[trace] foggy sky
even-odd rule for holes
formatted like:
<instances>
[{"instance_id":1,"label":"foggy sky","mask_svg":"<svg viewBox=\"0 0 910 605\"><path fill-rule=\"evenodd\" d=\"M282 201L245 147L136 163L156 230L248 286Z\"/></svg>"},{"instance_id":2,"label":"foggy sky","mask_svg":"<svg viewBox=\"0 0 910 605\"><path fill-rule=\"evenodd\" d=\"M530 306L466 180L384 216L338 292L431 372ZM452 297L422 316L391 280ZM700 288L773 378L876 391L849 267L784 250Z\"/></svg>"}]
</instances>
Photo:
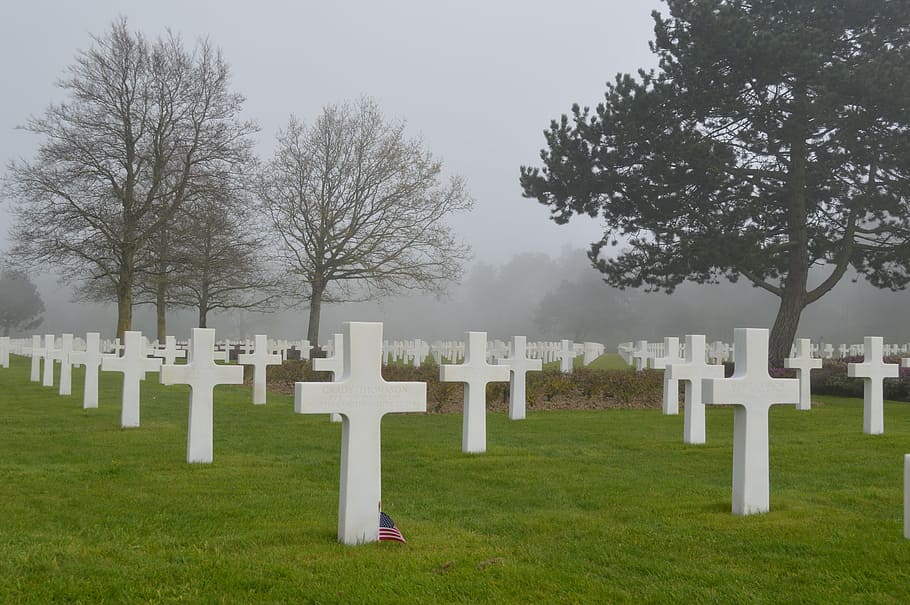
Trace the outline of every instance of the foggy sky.
<instances>
[{"instance_id":1,"label":"foggy sky","mask_svg":"<svg viewBox=\"0 0 910 605\"><path fill-rule=\"evenodd\" d=\"M651 10L666 10L658 0L468 1L446 3L418 0L331 2L142 1L90 0L78 2L6 0L0 9L0 68L0 170L12 159L33 157L40 139L15 128L63 97L54 85L79 50L91 46L90 34L103 34L119 15L127 16L129 27L155 39L169 27L191 48L198 37L208 36L232 67L232 89L246 96L244 116L258 120L257 151L264 159L273 152L275 135L292 114L309 123L323 106L372 95L388 118L407 120L409 134L421 136L427 148L443 162L446 173L464 176L477 207L451 224L473 248L475 261L463 282L443 302L429 297L403 297L372 305L326 305L320 333L327 339L346 320L384 320L387 334L399 338L456 338L466 330L484 330L503 338L519 332L534 338L594 339L612 346L624 340L701 332L713 339L732 340L732 327L770 327L778 299L744 284L709 287L686 285L672 298L662 294L619 293L603 285L580 251L603 234L601 223L583 216L562 227L550 222L547 208L520 196L519 165L538 165L544 129L575 103L594 105L602 99L606 82L617 74L655 65L647 44L652 36ZM880 334L900 342L910 338L899 319L907 297L845 282L805 313L799 336L860 343L864 335ZM87 326L112 334L114 308L69 303L69 294L47 276L37 279L48 310L42 332L86 331ZM306 330L305 308L268 317L237 313L212 316L210 322L227 336L267 331L301 339ZM189 312L169 314L170 333L187 334L196 316ZM137 308L135 328L154 333L154 318L148 308ZM0 201L0 254L7 245L8 207ZM636 313L622 318L622 296L633 296Z\"/></svg>"},{"instance_id":2,"label":"foggy sky","mask_svg":"<svg viewBox=\"0 0 910 605\"><path fill-rule=\"evenodd\" d=\"M594 105L602 99L607 79L654 63L647 44L652 35L651 10L662 6L657 0L485 1L436 2L423 0L264 2L162 0L153 2L94 0L71 2L36 0L27 2L4 2L0 18L0 77L4 91L0 112L0 161L32 156L39 140L34 135L14 128L62 97L55 84L79 50L90 47L90 34L103 34L120 14L127 17L129 27L154 39L170 26L190 47L198 37L208 36L233 68L232 89L246 96L245 116L259 121L258 151L264 158L273 152L275 135L292 113L309 122L323 106L367 95L374 97L387 117L406 119L409 134L423 137L426 147L442 161L446 173L463 175L476 204L474 212L451 222L473 249L476 259L503 261L518 252L534 250L556 253L563 245L596 240L601 232L598 222L587 218L562 227L549 221L547 208L520 196L519 165L537 164L545 128L576 102ZM1 229L0 250L6 244L6 229ZM7 210L0 207L0 220L8 222Z\"/></svg>"}]
</instances>

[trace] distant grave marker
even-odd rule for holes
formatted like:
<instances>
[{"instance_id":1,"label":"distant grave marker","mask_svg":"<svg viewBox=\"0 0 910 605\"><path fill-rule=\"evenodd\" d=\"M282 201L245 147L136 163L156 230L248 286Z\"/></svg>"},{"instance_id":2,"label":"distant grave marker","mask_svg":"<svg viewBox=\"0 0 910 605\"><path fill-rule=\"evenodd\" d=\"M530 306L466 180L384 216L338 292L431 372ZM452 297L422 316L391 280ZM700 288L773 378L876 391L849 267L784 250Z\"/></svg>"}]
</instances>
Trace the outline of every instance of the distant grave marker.
<instances>
[{"instance_id":1,"label":"distant grave marker","mask_svg":"<svg viewBox=\"0 0 910 605\"><path fill-rule=\"evenodd\" d=\"M33 335L32 338L31 354L30 377L30 382L41 382L41 361L44 355L44 352L41 346L41 335Z\"/></svg>"},{"instance_id":2,"label":"distant grave marker","mask_svg":"<svg viewBox=\"0 0 910 605\"><path fill-rule=\"evenodd\" d=\"M864 388L864 433L872 435L882 434L884 430L883 397L883 379L888 378L895 378L899 376L899 365L883 363L883 337L865 337L863 351L864 359L863 363L848 363L848 377L863 378Z\"/></svg>"},{"instance_id":3,"label":"distant grave marker","mask_svg":"<svg viewBox=\"0 0 910 605\"><path fill-rule=\"evenodd\" d=\"M5 368L9 368L10 339L9 337L0 337L0 367Z\"/></svg>"},{"instance_id":4,"label":"distant grave marker","mask_svg":"<svg viewBox=\"0 0 910 605\"><path fill-rule=\"evenodd\" d=\"M645 340L641 340L636 343L631 356L634 361L635 369L637 371L642 371L647 369L650 355L648 348L648 342Z\"/></svg>"},{"instance_id":5,"label":"distant grave marker","mask_svg":"<svg viewBox=\"0 0 910 605\"><path fill-rule=\"evenodd\" d=\"M413 382L386 382L381 375L382 339L382 323L349 322L344 324L344 372L336 382L299 382L295 384L295 413L338 413L342 415L342 442L338 532L339 541L349 545L378 541L378 516L381 497L381 419L387 413L426 412L426 384Z\"/></svg>"},{"instance_id":6,"label":"distant grave marker","mask_svg":"<svg viewBox=\"0 0 910 605\"><path fill-rule=\"evenodd\" d=\"M175 336L165 336L165 345L162 347L156 348L152 354L155 357L162 359L162 365L174 365L176 359L187 359L187 351L184 349L178 348Z\"/></svg>"},{"instance_id":7,"label":"distant grave marker","mask_svg":"<svg viewBox=\"0 0 910 605\"><path fill-rule=\"evenodd\" d=\"M732 510L734 515L749 515L768 511L770 498L768 414L771 406L781 404L797 404L799 400L799 382L795 379L772 379L768 371L768 330L736 328L735 332L734 373L731 378L715 378L702 380L705 404L731 404L735 406L734 421L733 494Z\"/></svg>"},{"instance_id":8,"label":"distant grave marker","mask_svg":"<svg viewBox=\"0 0 910 605\"><path fill-rule=\"evenodd\" d=\"M796 369L797 373L797 378L800 382L800 400L796 408L799 410L811 410L811 383L810 374L811 370L822 368L823 363L821 359L812 357L811 339L801 338L797 341L796 353L795 357L784 359L784 367L790 369Z\"/></svg>"},{"instance_id":9,"label":"distant grave marker","mask_svg":"<svg viewBox=\"0 0 910 605\"><path fill-rule=\"evenodd\" d=\"M705 420L705 409L702 392L702 382L705 378L724 378L724 366L708 364L706 360L706 352L705 335L686 335L685 340L685 357L683 361L674 363L668 366L666 372L672 379L684 381L685 394L684 399L684 442L690 444L704 444L706 439Z\"/></svg>"},{"instance_id":10,"label":"distant grave marker","mask_svg":"<svg viewBox=\"0 0 910 605\"><path fill-rule=\"evenodd\" d=\"M564 339L561 342L560 348L557 354L560 361L560 372L565 373L573 373L574 369L574 360L575 356L574 347L572 341Z\"/></svg>"},{"instance_id":11,"label":"distant grave marker","mask_svg":"<svg viewBox=\"0 0 910 605\"><path fill-rule=\"evenodd\" d=\"M253 366L253 404L258 405L265 404L267 399L267 365L282 365L281 355L270 353L267 335L255 335L254 353L238 354L237 359L239 364Z\"/></svg>"},{"instance_id":12,"label":"distant grave marker","mask_svg":"<svg viewBox=\"0 0 910 605\"><path fill-rule=\"evenodd\" d=\"M104 356L101 352L100 343L100 334L96 332L88 332L86 336L86 351L74 351L70 356L71 363L75 366L81 365L85 367L85 373L83 395L83 409L98 408L98 373Z\"/></svg>"},{"instance_id":13,"label":"distant grave marker","mask_svg":"<svg viewBox=\"0 0 910 605\"><path fill-rule=\"evenodd\" d=\"M464 363L455 365L440 365L440 382L464 382L464 389L462 451L468 453L483 453L486 449L486 385L490 382L509 381L510 371L507 366L491 365L486 362L486 332L467 332Z\"/></svg>"},{"instance_id":14,"label":"distant grave marker","mask_svg":"<svg viewBox=\"0 0 910 605\"><path fill-rule=\"evenodd\" d=\"M113 371L123 373L122 403L121 414L121 426L125 428L138 427L140 423L140 381L144 380L146 372L158 372L161 365L161 359L146 357L142 334L138 331L125 331L124 336L123 352L122 356L103 357L101 367L102 371Z\"/></svg>"},{"instance_id":15,"label":"distant grave marker","mask_svg":"<svg viewBox=\"0 0 910 605\"><path fill-rule=\"evenodd\" d=\"M672 377L666 368L675 363L683 362L684 358L679 355L679 339L676 337L665 337L664 342L664 353L663 357L654 357L652 366L656 369L664 369L663 380L663 394L662 411L664 415L678 415L679 411L678 392L678 380Z\"/></svg>"},{"instance_id":16,"label":"distant grave marker","mask_svg":"<svg viewBox=\"0 0 910 605\"><path fill-rule=\"evenodd\" d=\"M61 339L61 347L57 355L57 359L60 359L61 364L58 395L65 396L71 395L72 387L72 368L70 356L73 352L73 334L63 333Z\"/></svg>"},{"instance_id":17,"label":"distant grave marker","mask_svg":"<svg viewBox=\"0 0 910 605\"><path fill-rule=\"evenodd\" d=\"M910 454L904 456L904 536L906 539L910 539Z\"/></svg>"},{"instance_id":18,"label":"distant grave marker","mask_svg":"<svg viewBox=\"0 0 910 605\"><path fill-rule=\"evenodd\" d=\"M526 415L526 373L530 371L542 371L542 359L532 359L527 357L527 344L525 336L514 336L512 343L512 358L497 359L497 364L507 366L510 373L510 387L509 418L513 420L524 419Z\"/></svg>"},{"instance_id":19,"label":"distant grave marker","mask_svg":"<svg viewBox=\"0 0 910 605\"><path fill-rule=\"evenodd\" d=\"M213 389L218 384L243 384L243 368L235 365L224 366L215 364L215 330L206 328L193 328L191 359L186 365L163 365L160 370L160 383L166 385L185 384L190 386L187 456L187 463L211 463L213 459Z\"/></svg>"},{"instance_id":20,"label":"distant grave marker","mask_svg":"<svg viewBox=\"0 0 910 605\"><path fill-rule=\"evenodd\" d=\"M61 351L55 348L55 335L51 334L45 334L45 345L43 351L44 364L42 386L51 387L54 385L54 361L58 356Z\"/></svg>"}]
</instances>

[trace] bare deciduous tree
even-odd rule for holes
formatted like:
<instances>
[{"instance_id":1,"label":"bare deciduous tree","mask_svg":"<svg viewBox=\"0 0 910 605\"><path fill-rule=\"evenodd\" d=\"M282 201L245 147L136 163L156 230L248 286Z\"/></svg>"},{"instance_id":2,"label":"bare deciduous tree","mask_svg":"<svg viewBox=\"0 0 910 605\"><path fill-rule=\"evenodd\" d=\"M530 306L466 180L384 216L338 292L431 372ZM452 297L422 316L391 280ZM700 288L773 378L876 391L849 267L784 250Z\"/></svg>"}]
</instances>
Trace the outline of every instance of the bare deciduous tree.
<instances>
[{"instance_id":1,"label":"bare deciduous tree","mask_svg":"<svg viewBox=\"0 0 910 605\"><path fill-rule=\"evenodd\" d=\"M78 54L67 78L57 84L69 95L66 102L51 106L23 128L44 137L35 161L11 163L7 180L7 193L17 201L13 253L20 263L31 266L49 266L69 282L100 281L85 292L115 291L118 305L117 334L131 327L134 279L147 245L187 199L195 199L206 184L226 176L249 157L251 144L247 136L257 129L254 124L237 119L244 98L229 91L228 67L217 50L204 40L189 52L173 34L150 43L140 34L130 32L122 18L103 36L93 38L93 47Z\"/></svg>"},{"instance_id":2,"label":"bare deciduous tree","mask_svg":"<svg viewBox=\"0 0 910 605\"><path fill-rule=\"evenodd\" d=\"M270 267L264 258L266 250L264 228L256 223L248 200L240 197L232 197L226 191L224 196L209 195L194 201L180 211L183 236L171 241L174 269L169 278L169 301L176 306L195 308L198 312L198 327L207 327L207 313L217 310L238 309L263 311L276 309L281 297L280 282L274 267Z\"/></svg>"},{"instance_id":3,"label":"bare deciduous tree","mask_svg":"<svg viewBox=\"0 0 910 605\"><path fill-rule=\"evenodd\" d=\"M309 129L292 117L286 130L279 134L276 155L263 171L259 184L263 206L281 242L280 253L290 275L296 278L309 304L308 340L318 343L320 311L323 303L374 299L404 289L442 291L450 281L458 279L469 253L467 245L457 240L444 221L452 213L471 209L472 203L461 179L455 177L443 182L440 164L417 140L405 138L404 124L386 121L373 100L362 99L357 105L328 106Z\"/></svg>"}]
</instances>

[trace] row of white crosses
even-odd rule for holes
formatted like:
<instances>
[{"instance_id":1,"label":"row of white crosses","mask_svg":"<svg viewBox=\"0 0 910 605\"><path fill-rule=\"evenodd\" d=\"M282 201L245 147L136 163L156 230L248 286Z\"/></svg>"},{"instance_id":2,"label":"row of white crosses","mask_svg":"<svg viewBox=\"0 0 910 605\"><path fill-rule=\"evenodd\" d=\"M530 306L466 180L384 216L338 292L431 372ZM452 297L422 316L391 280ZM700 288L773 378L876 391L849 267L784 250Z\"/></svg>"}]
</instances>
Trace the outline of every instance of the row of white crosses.
<instances>
[{"instance_id":1,"label":"row of white crosses","mask_svg":"<svg viewBox=\"0 0 910 605\"><path fill-rule=\"evenodd\" d=\"M382 416L389 413L426 412L426 383L387 382L381 377L382 349L382 323L345 323L345 331L340 342L336 342L336 352L343 356L343 364L327 361L317 369L334 372L334 381L330 383L299 382L295 384L294 408L296 413L339 414L342 422L342 442L339 501L338 536L346 545L378 541L377 516L381 499L381 452L380 425ZM440 380L465 383L464 414L462 448L465 452L480 453L486 450L485 391L487 382L512 380L512 399L510 403L510 418L524 418L524 373L530 370L540 370L541 361L527 359L525 338L517 336L513 341L513 358L496 360L502 365L487 364L487 342L485 332L467 332L464 364L440 366ZM517 405L516 394L522 397L521 406Z\"/></svg>"},{"instance_id":2,"label":"row of white crosses","mask_svg":"<svg viewBox=\"0 0 910 605\"><path fill-rule=\"evenodd\" d=\"M382 324L348 323L341 347L344 359L341 375L334 383L296 383L295 388L295 413L341 413L343 425L339 509L339 540L351 544L378 540L376 517L381 496L380 423L383 415L390 412L417 412L426 410L426 385L422 383L388 383L381 378L382 346ZM735 334L735 372L731 378L701 377L704 404L730 404L734 406L733 514L746 515L769 511L768 411L773 404L800 404L799 379L772 379L767 372L768 331L763 329L736 329ZM160 367L162 384L187 384L191 386L188 449L188 462L212 462L212 396L215 385L243 383L243 369L237 366L218 366L214 360L214 330L195 329L189 364ZM485 402L475 394L485 392L486 383L527 371L517 353L526 349L519 338L514 341L515 358L510 368L486 364L486 333L468 332L465 363L460 366L441 366L441 379L465 382L465 422L463 430L463 450L475 453L485 451ZM161 361L144 359L134 352L145 349L139 332L126 332L123 357L102 359L102 367L124 371L124 394L128 392L127 379L136 386L146 371ZM694 403L695 385L699 380L699 368L704 371L704 337L691 335L686 337L686 358L675 363L665 363L670 378L687 381L687 404ZM910 536L910 465L910 456L905 458L905 537ZM876 358L878 342L866 340L866 356ZM678 342L668 341L664 350L678 350ZM800 351L809 352L808 345L800 344ZM868 375L878 375L869 367Z\"/></svg>"},{"instance_id":3,"label":"row of white crosses","mask_svg":"<svg viewBox=\"0 0 910 605\"><path fill-rule=\"evenodd\" d=\"M798 339L796 347L796 355L785 360L785 367L797 370L798 379L772 379L767 373L768 331L759 329L736 329L735 334L735 374L729 379L722 378L722 366L704 364L704 336L686 336L686 359L682 362L661 358L655 359L655 367L667 367L664 379L664 413L672 413L672 406L667 403L667 392L672 389L672 398L676 397L676 387L672 380L686 380L686 419L684 432L686 443L704 443L704 407L698 403L697 385L700 381L705 404L731 404L735 406L734 425L733 514L744 515L766 512L769 508L768 427L768 411L773 404L792 404L801 410L810 410L809 372L821 367L821 360L812 357L809 339ZM848 376L864 378L864 433L879 434L883 432L882 380L898 376L898 365L883 363L882 338L866 337L864 344L865 362L848 364ZM668 338L665 342L665 351L679 351L676 339ZM910 477L905 482L905 508L910 506ZM902 359L901 365L910 367L910 359ZM906 509L904 519L910 519L910 508ZM909 523L905 522L905 534Z\"/></svg>"},{"instance_id":4,"label":"row of white crosses","mask_svg":"<svg viewBox=\"0 0 910 605\"><path fill-rule=\"evenodd\" d=\"M658 357L649 349L646 341L639 341L631 354L638 370L646 368L648 359L652 359L654 367L665 367L663 413L678 414L677 381L685 381L685 408L684 439L686 443L705 443L704 405L728 404L734 406L734 451L732 512L738 516L766 512L769 508L768 411L774 404L797 404L799 400L799 382L794 379L771 379L767 369L768 331L763 329L735 329L735 367L733 377L723 378L723 365L707 365L704 335L690 335L686 336L686 357L680 358L678 338L666 338L662 355Z\"/></svg>"}]
</instances>

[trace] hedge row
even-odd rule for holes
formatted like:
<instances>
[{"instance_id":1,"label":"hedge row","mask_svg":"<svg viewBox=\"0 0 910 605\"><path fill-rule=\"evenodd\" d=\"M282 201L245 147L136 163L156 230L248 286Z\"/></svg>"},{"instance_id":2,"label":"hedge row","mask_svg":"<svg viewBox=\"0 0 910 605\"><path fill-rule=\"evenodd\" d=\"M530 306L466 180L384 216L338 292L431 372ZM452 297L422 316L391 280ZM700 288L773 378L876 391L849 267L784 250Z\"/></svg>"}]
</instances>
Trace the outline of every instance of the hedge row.
<instances>
[{"instance_id":1,"label":"hedge row","mask_svg":"<svg viewBox=\"0 0 910 605\"><path fill-rule=\"evenodd\" d=\"M576 369L573 374L563 374L556 370L527 373L526 396L529 410L556 409L596 409L634 407L661 407L663 371L603 370ZM382 374L386 381L417 381L427 383L428 412L435 413L461 412L463 402L463 385L459 383L443 383L439 381L439 366L431 362L418 367L396 365L383 367ZM847 363L863 361L861 357L824 361L823 369L811 371L812 394L849 397L863 397L863 383L861 379L847 377ZM313 371L309 361L287 361L279 366L269 366L267 374L270 390L293 394L293 384L298 381L330 381L330 373ZM884 397L889 400L910 402L910 368L901 368L899 379L887 379L884 383ZM488 410L507 411L510 387L508 382L488 383L487 390ZM772 369L770 373L775 377L795 377L795 370ZM732 374L733 364L729 363L725 365L727 377ZM886 363L900 363L899 358L885 358ZM251 380L251 368L247 367L247 380Z\"/></svg>"},{"instance_id":2,"label":"hedge row","mask_svg":"<svg viewBox=\"0 0 910 605\"><path fill-rule=\"evenodd\" d=\"M629 370L594 370L580 369L571 374L563 374L555 370L527 373L526 397L529 410L542 409L593 409L627 407L659 407L662 399L662 372L651 370L639 373ZM383 378L388 381L418 381L427 383L428 412L444 413L461 411L463 402L463 385L459 383L443 383L439 381L439 365L426 363L418 368L398 365L382 367ZM270 390L293 394L293 383L299 381L328 381L331 375L326 372L313 372L309 361L286 361L280 366L270 366L266 372ZM507 410L510 390L509 382L489 383L487 389L488 409L501 411ZM252 379L248 371L247 380Z\"/></svg>"}]
</instances>

